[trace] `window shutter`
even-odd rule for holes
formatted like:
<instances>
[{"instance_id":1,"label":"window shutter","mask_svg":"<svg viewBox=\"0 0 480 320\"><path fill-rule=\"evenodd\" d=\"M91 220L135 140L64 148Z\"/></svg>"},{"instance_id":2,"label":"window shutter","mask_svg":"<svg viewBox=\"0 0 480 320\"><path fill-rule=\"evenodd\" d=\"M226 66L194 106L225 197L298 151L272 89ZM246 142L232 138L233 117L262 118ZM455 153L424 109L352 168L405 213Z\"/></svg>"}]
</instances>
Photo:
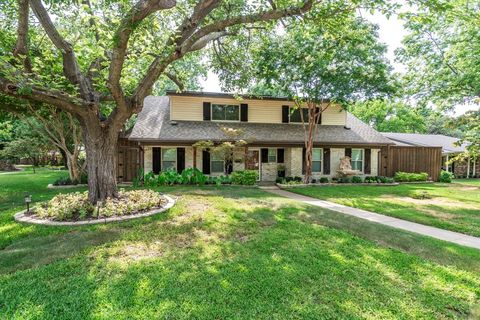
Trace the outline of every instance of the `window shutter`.
<instances>
[{"instance_id":1,"label":"window shutter","mask_svg":"<svg viewBox=\"0 0 480 320\"><path fill-rule=\"evenodd\" d=\"M261 151L261 162L264 163L268 163L268 148L262 148Z\"/></svg>"},{"instance_id":2,"label":"window shutter","mask_svg":"<svg viewBox=\"0 0 480 320\"><path fill-rule=\"evenodd\" d=\"M285 149L282 148L278 148L277 151L277 163L284 163L284 153Z\"/></svg>"},{"instance_id":3,"label":"window shutter","mask_svg":"<svg viewBox=\"0 0 480 320\"><path fill-rule=\"evenodd\" d=\"M209 102L203 102L203 120L206 121L210 121L211 119L211 103Z\"/></svg>"},{"instance_id":4,"label":"window shutter","mask_svg":"<svg viewBox=\"0 0 480 320\"><path fill-rule=\"evenodd\" d=\"M177 172L180 173L185 169L185 148L177 148Z\"/></svg>"},{"instance_id":5,"label":"window shutter","mask_svg":"<svg viewBox=\"0 0 480 320\"><path fill-rule=\"evenodd\" d=\"M322 113L320 113L318 118L317 121L318 124L321 124L322 120ZM320 112L320 108L318 106L316 109L316 113Z\"/></svg>"},{"instance_id":6,"label":"window shutter","mask_svg":"<svg viewBox=\"0 0 480 320\"><path fill-rule=\"evenodd\" d=\"M289 106L285 105L283 105L282 108L282 123L289 123Z\"/></svg>"},{"instance_id":7,"label":"window shutter","mask_svg":"<svg viewBox=\"0 0 480 320\"><path fill-rule=\"evenodd\" d=\"M210 174L210 155L209 151L205 150L203 150L202 155L202 172L205 174Z\"/></svg>"},{"instance_id":8,"label":"window shutter","mask_svg":"<svg viewBox=\"0 0 480 320\"><path fill-rule=\"evenodd\" d=\"M364 152L364 173L366 174L370 174L371 172L371 149L365 149Z\"/></svg>"},{"instance_id":9,"label":"window shutter","mask_svg":"<svg viewBox=\"0 0 480 320\"><path fill-rule=\"evenodd\" d=\"M243 122L248 122L248 104L240 104L240 120Z\"/></svg>"},{"instance_id":10,"label":"window shutter","mask_svg":"<svg viewBox=\"0 0 480 320\"><path fill-rule=\"evenodd\" d=\"M225 161L225 170L226 174L231 174L233 170L233 163L231 159Z\"/></svg>"},{"instance_id":11,"label":"window shutter","mask_svg":"<svg viewBox=\"0 0 480 320\"><path fill-rule=\"evenodd\" d=\"M152 150L152 171L156 174L160 173L161 169L161 148L159 147L153 147Z\"/></svg>"},{"instance_id":12,"label":"window shutter","mask_svg":"<svg viewBox=\"0 0 480 320\"><path fill-rule=\"evenodd\" d=\"M306 172L306 150L305 146L302 150L302 174L305 174Z\"/></svg>"},{"instance_id":13,"label":"window shutter","mask_svg":"<svg viewBox=\"0 0 480 320\"><path fill-rule=\"evenodd\" d=\"M352 149L350 148L346 148L345 151L345 156L347 156L351 158L352 154Z\"/></svg>"},{"instance_id":14,"label":"window shutter","mask_svg":"<svg viewBox=\"0 0 480 320\"><path fill-rule=\"evenodd\" d=\"M330 174L330 148L325 148L323 151L323 174L327 175Z\"/></svg>"}]
</instances>

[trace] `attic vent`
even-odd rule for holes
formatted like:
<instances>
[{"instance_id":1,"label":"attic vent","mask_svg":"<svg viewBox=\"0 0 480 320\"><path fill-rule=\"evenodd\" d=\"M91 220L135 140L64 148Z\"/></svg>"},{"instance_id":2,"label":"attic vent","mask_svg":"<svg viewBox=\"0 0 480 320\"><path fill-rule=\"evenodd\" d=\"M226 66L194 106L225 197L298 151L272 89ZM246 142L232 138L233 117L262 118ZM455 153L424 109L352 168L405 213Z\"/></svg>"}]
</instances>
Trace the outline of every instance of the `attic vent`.
<instances>
[{"instance_id":1,"label":"attic vent","mask_svg":"<svg viewBox=\"0 0 480 320\"><path fill-rule=\"evenodd\" d=\"M170 124L172 125L176 125L179 123L175 121L170 121Z\"/></svg>"}]
</instances>

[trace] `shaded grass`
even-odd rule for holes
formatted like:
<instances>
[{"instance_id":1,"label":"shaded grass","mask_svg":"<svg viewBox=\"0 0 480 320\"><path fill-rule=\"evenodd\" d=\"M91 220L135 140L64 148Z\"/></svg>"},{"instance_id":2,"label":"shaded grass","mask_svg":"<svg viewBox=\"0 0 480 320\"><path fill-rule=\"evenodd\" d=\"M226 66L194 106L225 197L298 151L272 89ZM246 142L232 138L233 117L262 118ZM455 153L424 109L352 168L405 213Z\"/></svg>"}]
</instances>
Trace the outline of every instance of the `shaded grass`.
<instances>
[{"instance_id":1,"label":"shaded grass","mask_svg":"<svg viewBox=\"0 0 480 320\"><path fill-rule=\"evenodd\" d=\"M228 187L175 187L158 189L179 197L177 205L165 214L138 220L106 225L75 228L57 228L44 234L23 224L18 230L27 229L0 252L0 318L82 319L173 318L179 319L204 318L336 318L465 318L471 315L480 297L480 251L462 247L404 232L323 209L302 204L252 188ZM0 228L10 218L14 210L0 211Z\"/></svg>"},{"instance_id":2,"label":"shaded grass","mask_svg":"<svg viewBox=\"0 0 480 320\"><path fill-rule=\"evenodd\" d=\"M480 178L471 178L469 179L454 179L453 182L455 184L467 185L480 187Z\"/></svg>"},{"instance_id":3,"label":"shaded grass","mask_svg":"<svg viewBox=\"0 0 480 320\"><path fill-rule=\"evenodd\" d=\"M291 188L290 191L316 198L327 200L354 207L440 228L480 237L480 188L453 184L437 184L408 184L396 186L346 186ZM418 200L413 198L420 193L426 193L431 199Z\"/></svg>"}]
</instances>

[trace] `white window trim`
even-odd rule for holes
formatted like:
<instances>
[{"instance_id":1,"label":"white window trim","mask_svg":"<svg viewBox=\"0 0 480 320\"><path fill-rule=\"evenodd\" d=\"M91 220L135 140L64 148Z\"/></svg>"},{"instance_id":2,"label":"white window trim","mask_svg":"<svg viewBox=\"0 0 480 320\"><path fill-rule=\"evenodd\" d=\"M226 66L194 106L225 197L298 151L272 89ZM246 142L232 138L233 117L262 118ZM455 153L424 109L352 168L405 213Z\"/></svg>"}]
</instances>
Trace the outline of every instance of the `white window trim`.
<instances>
[{"instance_id":1,"label":"white window trim","mask_svg":"<svg viewBox=\"0 0 480 320\"><path fill-rule=\"evenodd\" d=\"M268 149L267 154L267 163L277 163L278 161L278 148L266 148ZM270 150L275 150L275 161L271 162L270 159L270 153L269 155Z\"/></svg>"},{"instance_id":2,"label":"white window trim","mask_svg":"<svg viewBox=\"0 0 480 320\"><path fill-rule=\"evenodd\" d=\"M224 174L225 172L225 159L221 160L213 160L213 155L214 154L210 153L210 173L213 174L217 174L219 173ZM218 162L222 161L223 162L222 169L223 167L222 171L213 171L212 167L212 163L215 161Z\"/></svg>"},{"instance_id":3,"label":"white window trim","mask_svg":"<svg viewBox=\"0 0 480 320\"><path fill-rule=\"evenodd\" d=\"M211 121L216 122L241 122L241 109L240 105L234 104L225 104L215 103L211 103L210 112L210 117ZM214 120L213 117L213 106L216 105L227 106L238 106L238 120Z\"/></svg>"},{"instance_id":4,"label":"white window trim","mask_svg":"<svg viewBox=\"0 0 480 320\"><path fill-rule=\"evenodd\" d=\"M358 171L363 174L364 172L364 168L365 156L364 149L354 148L356 149L352 148L352 154L353 156L353 151L356 150L360 150L362 155L361 166L361 170ZM353 163L353 159L351 156L351 164Z\"/></svg>"},{"instance_id":5,"label":"white window trim","mask_svg":"<svg viewBox=\"0 0 480 320\"><path fill-rule=\"evenodd\" d=\"M321 174L323 174L323 169L324 153L323 155L324 149L322 148L313 148L312 151L312 173ZM319 161L317 161L313 159L313 150L315 149L319 149L321 154L321 160ZM320 171L313 171L313 163L314 161L316 162L320 162Z\"/></svg>"},{"instance_id":6,"label":"white window trim","mask_svg":"<svg viewBox=\"0 0 480 320\"><path fill-rule=\"evenodd\" d=\"M165 171L164 168L164 158L163 160L164 151L167 149L174 149L175 151L175 164L174 168L177 172L178 163L177 154L177 147L172 147L164 148L166 147L161 147L161 160L160 158L161 164L161 170L159 171ZM169 160L168 162L170 162Z\"/></svg>"}]
</instances>

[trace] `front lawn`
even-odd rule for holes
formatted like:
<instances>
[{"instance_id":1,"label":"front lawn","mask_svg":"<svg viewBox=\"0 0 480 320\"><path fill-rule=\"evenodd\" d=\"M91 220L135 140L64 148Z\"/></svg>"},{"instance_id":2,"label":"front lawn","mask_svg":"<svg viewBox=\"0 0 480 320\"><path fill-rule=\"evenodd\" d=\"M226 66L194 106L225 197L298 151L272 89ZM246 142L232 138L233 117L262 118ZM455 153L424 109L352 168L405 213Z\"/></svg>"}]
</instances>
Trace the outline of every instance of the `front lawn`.
<instances>
[{"instance_id":1,"label":"front lawn","mask_svg":"<svg viewBox=\"0 0 480 320\"><path fill-rule=\"evenodd\" d=\"M405 184L397 186L344 186L291 188L290 191L320 199L326 200L403 219L475 236L480 236L480 186L474 186L478 181L464 179L452 184Z\"/></svg>"},{"instance_id":2,"label":"front lawn","mask_svg":"<svg viewBox=\"0 0 480 320\"><path fill-rule=\"evenodd\" d=\"M469 179L455 179L454 178L453 183L458 184L464 185L479 186L480 188L480 178L471 178Z\"/></svg>"},{"instance_id":3,"label":"front lawn","mask_svg":"<svg viewBox=\"0 0 480 320\"><path fill-rule=\"evenodd\" d=\"M7 181L0 174L0 185L10 185L8 195L1 187L0 236L0 318L45 319L51 318L74 319L125 319L136 318L213 319L246 318L265 319L296 318L375 318L379 319L418 318L465 318L478 316L480 296L480 251L416 235L276 196L255 188L233 187L167 187L159 189L179 197L177 205L166 214L122 223L74 228L59 228L16 224L12 219L12 214L23 206L11 189L26 191L32 186L32 193L49 197L58 192L40 188L49 178L42 173L34 178ZM2 203L6 199L11 205Z\"/></svg>"}]
</instances>

